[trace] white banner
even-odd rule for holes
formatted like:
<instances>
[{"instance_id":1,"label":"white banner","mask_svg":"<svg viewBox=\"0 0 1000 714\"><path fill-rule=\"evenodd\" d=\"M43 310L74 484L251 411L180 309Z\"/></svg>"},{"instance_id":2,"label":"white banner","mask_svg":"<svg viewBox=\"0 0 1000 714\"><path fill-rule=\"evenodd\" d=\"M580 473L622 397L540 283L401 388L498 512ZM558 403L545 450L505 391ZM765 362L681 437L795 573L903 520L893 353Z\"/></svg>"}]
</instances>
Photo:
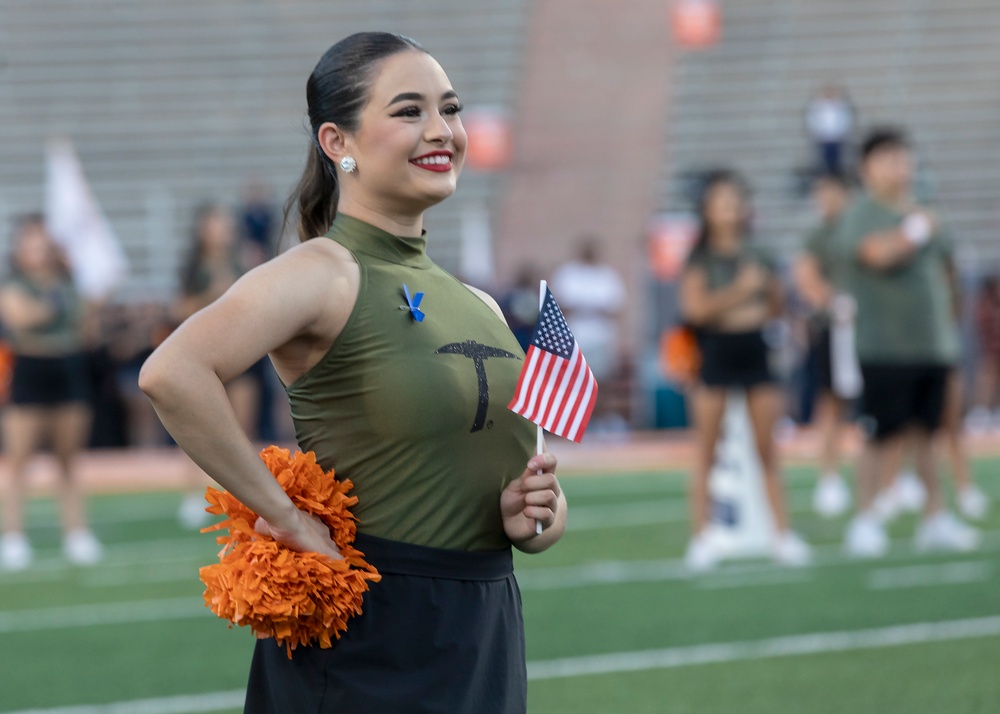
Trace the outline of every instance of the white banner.
<instances>
[{"instance_id":1,"label":"white banner","mask_svg":"<svg viewBox=\"0 0 1000 714\"><path fill-rule=\"evenodd\" d=\"M47 229L67 254L77 288L84 297L94 300L106 299L128 273L128 263L124 252L108 221L96 200L87 182L73 144L68 137L50 139L47 148L46 219Z\"/></svg>"}]
</instances>

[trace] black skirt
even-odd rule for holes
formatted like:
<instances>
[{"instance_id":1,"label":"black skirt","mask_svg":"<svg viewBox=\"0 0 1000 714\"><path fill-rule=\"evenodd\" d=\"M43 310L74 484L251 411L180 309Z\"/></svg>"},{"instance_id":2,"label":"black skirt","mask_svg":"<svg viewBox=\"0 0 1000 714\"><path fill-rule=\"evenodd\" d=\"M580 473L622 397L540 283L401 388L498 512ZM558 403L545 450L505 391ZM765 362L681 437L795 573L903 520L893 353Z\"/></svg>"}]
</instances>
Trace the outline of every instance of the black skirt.
<instances>
[{"instance_id":1,"label":"black skirt","mask_svg":"<svg viewBox=\"0 0 1000 714\"><path fill-rule=\"evenodd\" d=\"M733 333L705 330L699 330L698 339L701 356L700 381L708 387L730 387L748 388L773 382L774 378L769 367L769 350L760 330Z\"/></svg>"},{"instance_id":2,"label":"black skirt","mask_svg":"<svg viewBox=\"0 0 1000 714\"><path fill-rule=\"evenodd\" d=\"M42 406L49 407L88 401L89 393L86 359L82 353L73 355L46 357L15 355L11 378L10 402L19 406Z\"/></svg>"},{"instance_id":3,"label":"black skirt","mask_svg":"<svg viewBox=\"0 0 1000 714\"><path fill-rule=\"evenodd\" d=\"M284 648L271 639L257 641L249 678L244 714L358 714L374 712L381 714L523 714L526 710L527 682L520 594L513 573L511 549L481 552L452 551L407 544L358 534L356 545L383 576L364 597L362 614L350 620L347 629L331 648L298 647L289 659Z\"/></svg>"}]
</instances>

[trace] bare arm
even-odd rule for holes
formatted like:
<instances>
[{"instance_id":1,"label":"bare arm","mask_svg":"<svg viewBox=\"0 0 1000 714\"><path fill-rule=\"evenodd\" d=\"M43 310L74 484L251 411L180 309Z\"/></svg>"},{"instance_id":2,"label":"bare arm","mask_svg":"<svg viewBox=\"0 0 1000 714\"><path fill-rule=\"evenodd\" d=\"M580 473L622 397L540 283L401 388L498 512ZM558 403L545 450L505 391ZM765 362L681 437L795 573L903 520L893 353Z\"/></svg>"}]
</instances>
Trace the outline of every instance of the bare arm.
<instances>
[{"instance_id":1,"label":"bare arm","mask_svg":"<svg viewBox=\"0 0 1000 714\"><path fill-rule=\"evenodd\" d=\"M735 279L731 284L717 290L709 290L705 273L699 268L689 268L682 276L680 287L680 300L682 316L689 322L699 325L714 321L730 310L739 306L755 293L764 287L768 275L758 266L751 263L741 268Z\"/></svg>"},{"instance_id":2,"label":"bare arm","mask_svg":"<svg viewBox=\"0 0 1000 714\"><path fill-rule=\"evenodd\" d=\"M904 224L899 227L869 234L862 239L858 247L857 256L861 263L876 270L890 270L907 262L936 231L937 221L932 213L921 209L910 214L910 217L922 215L926 223L926 236L919 241L908 235Z\"/></svg>"},{"instance_id":3,"label":"bare arm","mask_svg":"<svg viewBox=\"0 0 1000 714\"><path fill-rule=\"evenodd\" d=\"M146 361L139 376L139 385L152 402L162 422L181 447L209 475L269 523L287 545L336 557L338 553L327 532L293 505L259 457L256 449L241 428L226 395L224 385L271 351L291 358L284 361L304 372L342 328L356 300L358 285L357 267L348 257L338 256L333 243L304 244L246 274L219 299L184 322Z\"/></svg>"},{"instance_id":4,"label":"bare arm","mask_svg":"<svg viewBox=\"0 0 1000 714\"><path fill-rule=\"evenodd\" d=\"M25 330L44 325L55 318L56 311L53 306L32 296L19 287L11 285L0 291L0 319L8 328L16 330Z\"/></svg>"},{"instance_id":5,"label":"bare arm","mask_svg":"<svg viewBox=\"0 0 1000 714\"><path fill-rule=\"evenodd\" d=\"M809 306L815 310L822 310L827 307L832 296L832 289L829 283L822 274L819 263L813 254L803 253L796 259L793 269L793 279L797 290Z\"/></svg>"}]
</instances>

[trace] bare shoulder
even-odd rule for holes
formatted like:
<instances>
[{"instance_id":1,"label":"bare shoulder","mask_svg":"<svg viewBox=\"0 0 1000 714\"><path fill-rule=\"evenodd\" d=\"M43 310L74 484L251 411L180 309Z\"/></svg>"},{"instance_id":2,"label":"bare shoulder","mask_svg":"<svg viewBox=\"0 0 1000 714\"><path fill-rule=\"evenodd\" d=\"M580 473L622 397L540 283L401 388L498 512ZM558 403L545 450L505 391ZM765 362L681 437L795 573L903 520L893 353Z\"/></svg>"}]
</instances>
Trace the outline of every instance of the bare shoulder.
<instances>
[{"instance_id":1,"label":"bare shoulder","mask_svg":"<svg viewBox=\"0 0 1000 714\"><path fill-rule=\"evenodd\" d=\"M506 323L506 320L500 307L496 300L491 295L480 289L467 284L464 284L470 291L478 297Z\"/></svg>"}]
</instances>

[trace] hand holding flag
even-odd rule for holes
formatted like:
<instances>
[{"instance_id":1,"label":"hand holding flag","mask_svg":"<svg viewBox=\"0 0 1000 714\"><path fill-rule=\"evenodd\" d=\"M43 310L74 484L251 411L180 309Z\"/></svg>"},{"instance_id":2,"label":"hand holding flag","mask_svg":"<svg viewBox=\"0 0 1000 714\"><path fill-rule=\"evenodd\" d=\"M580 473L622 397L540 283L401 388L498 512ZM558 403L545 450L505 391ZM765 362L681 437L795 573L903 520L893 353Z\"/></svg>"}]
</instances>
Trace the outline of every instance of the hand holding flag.
<instances>
[{"instance_id":1,"label":"hand holding flag","mask_svg":"<svg viewBox=\"0 0 1000 714\"><path fill-rule=\"evenodd\" d=\"M536 453L541 454L543 450L543 429L580 443L593 410L598 391L597 382L568 326L554 297L543 280L540 286L540 310L532 335L514 396L507 408L535 423L538 427ZM536 533L541 534L542 526L538 521Z\"/></svg>"}]
</instances>

